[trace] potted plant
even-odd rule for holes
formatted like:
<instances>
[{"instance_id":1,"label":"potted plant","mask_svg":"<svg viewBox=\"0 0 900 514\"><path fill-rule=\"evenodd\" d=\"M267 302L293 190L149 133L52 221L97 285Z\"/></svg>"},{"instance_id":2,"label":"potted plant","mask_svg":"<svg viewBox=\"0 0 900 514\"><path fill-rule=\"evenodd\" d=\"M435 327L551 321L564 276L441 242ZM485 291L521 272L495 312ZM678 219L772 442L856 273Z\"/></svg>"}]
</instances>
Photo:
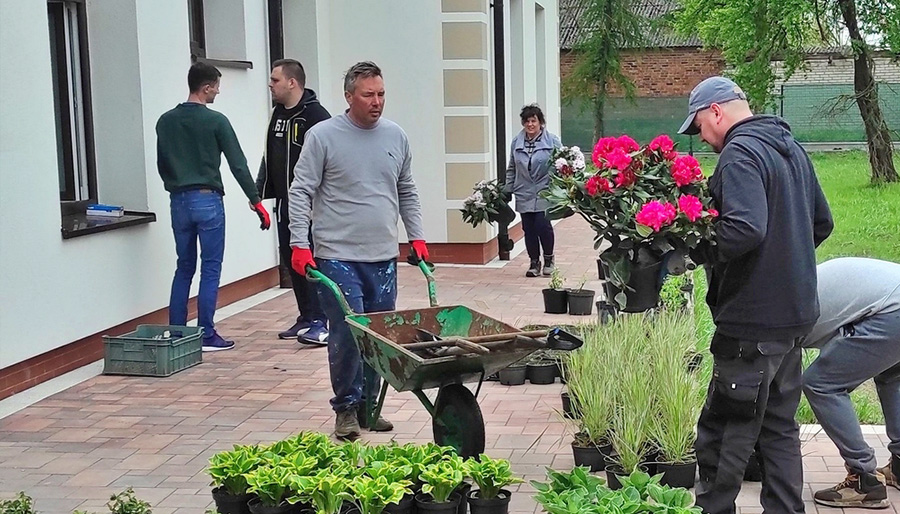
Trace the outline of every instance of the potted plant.
<instances>
[{"instance_id":1,"label":"potted plant","mask_svg":"<svg viewBox=\"0 0 900 514\"><path fill-rule=\"evenodd\" d=\"M544 303L544 312L554 314L565 314L567 311L567 298L568 294L564 287L565 280L559 268L554 266L551 273L548 288L543 289L542 292Z\"/></svg>"},{"instance_id":2,"label":"potted plant","mask_svg":"<svg viewBox=\"0 0 900 514\"><path fill-rule=\"evenodd\" d=\"M463 460L459 457L454 455L445 458L436 463L427 466L420 476L423 482L422 493L416 495L416 504L420 513L424 512L454 514L457 510L460 497L454 493L465 478Z\"/></svg>"},{"instance_id":3,"label":"potted plant","mask_svg":"<svg viewBox=\"0 0 900 514\"><path fill-rule=\"evenodd\" d=\"M472 458L465 462L466 474L472 478L479 489L468 492L467 499L472 514L507 514L512 492L502 488L523 481L512 473L509 461L504 459L492 459L485 454L481 454L477 459Z\"/></svg>"},{"instance_id":4,"label":"potted plant","mask_svg":"<svg viewBox=\"0 0 900 514\"><path fill-rule=\"evenodd\" d=\"M350 493L350 480L345 476L330 469L323 469L314 475L308 476L291 475L290 480L290 489L295 493L286 500L289 504L307 503L315 509L315 514L339 514L345 501L349 501L354 498Z\"/></svg>"},{"instance_id":5,"label":"potted plant","mask_svg":"<svg viewBox=\"0 0 900 514\"><path fill-rule=\"evenodd\" d=\"M548 355L547 350L538 350L529 357L526 367L526 375L528 379L532 384L539 385L554 384L558 372L558 368L556 360Z\"/></svg>"},{"instance_id":6,"label":"potted plant","mask_svg":"<svg viewBox=\"0 0 900 514\"><path fill-rule=\"evenodd\" d=\"M515 219L515 213L505 200L501 187L496 180L479 181L473 188L473 194L465 199L461 210L463 221L475 227L486 220L490 222L496 222L503 225L507 225Z\"/></svg>"},{"instance_id":7,"label":"potted plant","mask_svg":"<svg viewBox=\"0 0 900 514\"><path fill-rule=\"evenodd\" d=\"M595 248L605 243L609 246L600 254L601 272L608 282L608 298L626 312L639 312L655 306L658 301L663 256L676 249L682 255L702 242L714 245L713 222L718 213L713 208L707 184L698 162L691 156L679 156L671 139L663 134L642 148L629 136L607 137L597 141L592 154L593 169L551 174L549 187L541 195L552 204L547 213L552 218L562 217L573 211L582 216L595 231Z\"/></svg>"},{"instance_id":8,"label":"potted plant","mask_svg":"<svg viewBox=\"0 0 900 514\"><path fill-rule=\"evenodd\" d=\"M248 502L253 496L248 490L246 475L254 469L261 463L260 450L257 446L247 446L235 445L233 450L216 453L211 457L207 472L212 479L213 490L212 495L218 512L222 514L249 514Z\"/></svg>"},{"instance_id":9,"label":"potted plant","mask_svg":"<svg viewBox=\"0 0 900 514\"><path fill-rule=\"evenodd\" d=\"M595 291L583 288L587 280L586 276L582 276L577 288L567 290L567 297L568 313L571 315L588 315L592 314Z\"/></svg>"},{"instance_id":10,"label":"potted plant","mask_svg":"<svg viewBox=\"0 0 900 514\"><path fill-rule=\"evenodd\" d=\"M254 469L246 474L247 481L249 485L248 491L255 494L257 498L252 498L248 503L251 514L288 514L294 509L293 505L285 500L285 496L291 483L292 471L288 466L273 466L266 464Z\"/></svg>"},{"instance_id":11,"label":"potted plant","mask_svg":"<svg viewBox=\"0 0 900 514\"><path fill-rule=\"evenodd\" d=\"M408 484L404 489L404 495L400 502L393 504L388 504L384 510L387 513L398 514L411 512L414 505L414 498L411 488L413 482L418 476L413 474L413 466L409 464L407 459L395 459L388 461L372 461L365 467L365 473L373 478L383 477L390 483L399 483Z\"/></svg>"},{"instance_id":12,"label":"potted plant","mask_svg":"<svg viewBox=\"0 0 900 514\"><path fill-rule=\"evenodd\" d=\"M121 493L117 494L111 496L107 506L111 514L151 514L151 504L136 497L133 488L130 487Z\"/></svg>"},{"instance_id":13,"label":"potted plant","mask_svg":"<svg viewBox=\"0 0 900 514\"><path fill-rule=\"evenodd\" d=\"M361 514L381 514L388 504L399 504L408 490L410 483L406 481L390 482L382 475L376 479L364 474L357 477L350 482L350 486L357 505Z\"/></svg>"},{"instance_id":14,"label":"potted plant","mask_svg":"<svg viewBox=\"0 0 900 514\"><path fill-rule=\"evenodd\" d=\"M520 361L521 362L514 363L499 371L499 382L504 385L511 386L523 385L525 383L527 375L527 363Z\"/></svg>"}]
</instances>

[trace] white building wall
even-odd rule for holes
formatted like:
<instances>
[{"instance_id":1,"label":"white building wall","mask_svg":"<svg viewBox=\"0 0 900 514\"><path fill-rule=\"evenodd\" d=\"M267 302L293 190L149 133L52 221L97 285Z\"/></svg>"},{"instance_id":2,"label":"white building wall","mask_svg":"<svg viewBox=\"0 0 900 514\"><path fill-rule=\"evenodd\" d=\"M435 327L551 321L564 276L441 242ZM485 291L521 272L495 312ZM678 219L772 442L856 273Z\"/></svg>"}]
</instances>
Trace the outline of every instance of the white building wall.
<instances>
[{"instance_id":1,"label":"white building wall","mask_svg":"<svg viewBox=\"0 0 900 514\"><path fill-rule=\"evenodd\" d=\"M142 130L143 156L144 184L137 183L136 189L146 188L146 206L158 216L155 223L63 240L60 235L60 211L46 2L4 0L0 5L0 205L8 215L0 217L0 351L0 369L166 306L175 260L167 197L156 171L154 126L159 115L187 98L186 74L189 64L187 9L184 0L133 1L138 38L122 41L121 58L138 57L140 66L139 126ZM213 107L229 116L254 173L262 150L268 110L265 0L246 0L244 18L247 37L247 59L255 63L252 70L223 69L221 94ZM275 233L260 233L256 217L222 159L226 194L227 237L222 285L276 266ZM95 133L102 136L121 129L106 110L117 103L109 95L124 94L133 102L132 92L108 88L100 95L94 87ZM102 61L92 60L92 68L116 67L114 50L92 48L92 55L106 55ZM113 195L106 183L100 183L100 202ZM97 147L98 167L110 156ZM115 159L124 159L118 150Z\"/></svg>"}]
</instances>

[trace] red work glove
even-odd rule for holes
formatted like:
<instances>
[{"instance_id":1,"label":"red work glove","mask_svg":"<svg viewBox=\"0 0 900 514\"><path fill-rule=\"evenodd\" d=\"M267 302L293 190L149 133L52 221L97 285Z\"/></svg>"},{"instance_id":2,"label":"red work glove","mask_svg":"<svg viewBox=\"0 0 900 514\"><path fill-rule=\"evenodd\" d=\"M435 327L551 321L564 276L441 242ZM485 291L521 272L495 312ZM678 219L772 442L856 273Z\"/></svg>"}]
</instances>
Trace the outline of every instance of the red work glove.
<instances>
[{"instance_id":1,"label":"red work glove","mask_svg":"<svg viewBox=\"0 0 900 514\"><path fill-rule=\"evenodd\" d=\"M293 269L302 276L306 276L306 269L307 265L313 268L317 268L311 251L307 248L292 247L292 253L291 264Z\"/></svg>"},{"instance_id":2,"label":"red work glove","mask_svg":"<svg viewBox=\"0 0 900 514\"><path fill-rule=\"evenodd\" d=\"M268 230L271 225L270 216L261 201L258 203L252 206L252 210L256 212L260 220L260 230Z\"/></svg>"},{"instance_id":3,"label":"red work glove","mask_svg":"<svg viewBox=\"0 0 900 514\"><path fill-rule=\"evenodd\" d=\"M410 242L410 243L417 257L421 260L428 260L429 254L426 244L425 240L414 240Z\"/></svg>"}]
</instances>

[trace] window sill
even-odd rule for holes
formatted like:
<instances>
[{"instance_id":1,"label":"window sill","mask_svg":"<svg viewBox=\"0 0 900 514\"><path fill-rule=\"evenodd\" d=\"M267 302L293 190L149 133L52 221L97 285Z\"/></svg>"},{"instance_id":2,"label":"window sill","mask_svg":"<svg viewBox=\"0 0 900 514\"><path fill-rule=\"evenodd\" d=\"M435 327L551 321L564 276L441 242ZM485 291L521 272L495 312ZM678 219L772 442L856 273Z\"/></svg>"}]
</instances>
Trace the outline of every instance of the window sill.
<instances>
[{"instance_id":1,"label":"window sill","mask_svg":"<svg viewBox=\"0 0 900 514\"><path fill-rule=\"evenodd\" d=\"M237 60L223 59L217 59L201 57L197 57L197 61L206 63L218 67L242 69L252 69L254 64L250 61Z\"/></svg>"},{"instance_id":2,"label":"window sill","mask_svg":"<svg viewBox=\"0 0 900 514\"><path fill-rule=\"evenodd\" d=\"M87 216L84 212L63 216L61 231L63 240L91 234L151 223L156 221L156 214L151 212L125 211L124 217L103 217Z\"/></svg>"}]
</instances>

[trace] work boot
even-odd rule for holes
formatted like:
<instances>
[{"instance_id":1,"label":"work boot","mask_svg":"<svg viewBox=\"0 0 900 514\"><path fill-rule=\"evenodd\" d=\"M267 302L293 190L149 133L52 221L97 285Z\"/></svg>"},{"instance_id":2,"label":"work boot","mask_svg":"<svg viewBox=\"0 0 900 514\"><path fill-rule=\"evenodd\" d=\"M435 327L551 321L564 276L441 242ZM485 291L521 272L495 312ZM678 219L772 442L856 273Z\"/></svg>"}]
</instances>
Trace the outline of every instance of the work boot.
<instances>
[{"instance_id":1,"label":"work boot","mask_svg":"<svg viewBox=\"0 0 900 514\"><path fill-rule=\"evenodd\" d=\"M360 425L357 419L357 409L353 408L336 413L335 429L334 433L336 438L347 441L352 441L358 438L361 433Z\"/></svg>"},{"instance_id":2,"label":"work boot","mask_svg":"<svg viewBox=\"0 0 900 514\"><path fill-rule=\"evenodd\" d=\"M814 495L814 502L824 505L839 508L856 507L877 509L889 507L884 476L879 473L859 473L849 472L844 481L830 488L818 491Z\"/></svg>"},{"instance_id":3,"label":"work boot","mask_svg":"<svg viewBox=\"0 0 900 514\"><path fill-rule=\"evenodd\" d=\"M392 423L381 416L379 416L375 423L375 426L371 428L368 425L365 414L365 409L361 407L357 409L357 420L361 428L369 429L376 432L385 432L393 430L394 427Z\"/></svg>"},{"instance_id":4,"label":"work boot","mask_svg":"<svg viewBox=\"0 0 900 514\"><path fill-rule=\"evenodd\" d=\"M900 490L900 483L898 483L898 477L900 477L900 459L892 455L888 464L881 468L878 468L877 471L882 474L885 478L886 485L892 486Z\"/></svg>"},{"instance_id":5,"label":"work boot","mask_svg":"<svg viewBox=\"0 0 900 514\"><path fill-rule=\"evenodd\" d=\"M544 264L542 270L542 274L545 276L550 276L553 270L554 266L554 259L553 255L544 255Z\"/></svg>"},{"instance_id":6,"label":"work boot","mask_svg":"<svg viewBox=\"0 0 900 514\"><path fill-rule=\"evenodd\" d=\"M536 277L540 276L541 272L541 263L540 259L532 259L530 262L530 267L526 273L526 277Z\"/></svg>"}]
</instances>

